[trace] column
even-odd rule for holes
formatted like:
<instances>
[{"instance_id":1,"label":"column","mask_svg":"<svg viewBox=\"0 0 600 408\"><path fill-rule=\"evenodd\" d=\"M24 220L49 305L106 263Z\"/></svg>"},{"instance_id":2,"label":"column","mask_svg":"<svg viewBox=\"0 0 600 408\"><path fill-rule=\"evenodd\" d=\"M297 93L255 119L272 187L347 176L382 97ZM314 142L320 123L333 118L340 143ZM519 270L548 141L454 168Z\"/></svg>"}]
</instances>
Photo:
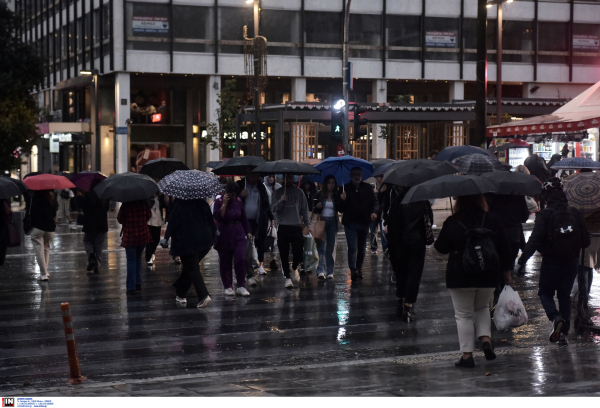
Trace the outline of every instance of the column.
<instances>
[{"instance_id":1,"label":"column","mask_svg":"<svg viewBox=\"0 0 600 408\"><path fill-rule=\"evenodd\" d=\"M207 77L206 88L206 123L213 123L218 125L218 117L217 110L219 106L217 101L219 96L218 95L221 91L221 76L212 75ZM219 149L211 149L210 145L206 145L206 162L220 160L220 154Z\"/></svg>"},{"instance_id":2,"label":"column","mask_svg":"<svg viewBox=\"0 0 600 408\"><path fill-rule=\"evenodd\" d=\"M296 102L306 101L306 78L298 77L300 78L292 78L291 89L291 101L298 101Z\"/></svg>"},{"instance_id":3,"label":"column","mask_svg":"<svg viewBox=\"0 0 600 408\"><path fill-rule=\"evenodd\" d=\"M129 154L129 146L128 121L130 117L130 74L125 72L119 72L115 74L115 140L116 174L130 171Z\"/></svg>"},{"instance_id":4,"label":"column","mask_svg":"<svg viewBox=\"0 0 600 408\"><path fill-rule=\"evenodd\" d=\"M381 128L385 124L371 124L372 130L372 151L371 158L385 158L387 148L385 139L380 138L381 132ZM372 103L387 103L387 80L383 79L372 80Z\"/></svg>"},{"instance_id":5,"label":"column","mask_svg":"<svg viewBox=\"0 0 600 408\"><path fill-rule=\"evenodd\" d=\"M449 92L449 102L452 102L454 100L464 100L464 81L454 81L449 83L450 87Z\"/></svg>"},{"instance_id":6,"label":"column","mask_svg":"<svg viewBox=\"0 0 600 408\"><path fill-rule=\"evenodd\" d=\"M194 151L193 142L194 138L193 127L193 115L194 111L193 106L193 91L189 89L186 92L186 116L185 135L186 133L185 152L186 164L190 169L194 169Z\"/></svg>"}]
</instances>

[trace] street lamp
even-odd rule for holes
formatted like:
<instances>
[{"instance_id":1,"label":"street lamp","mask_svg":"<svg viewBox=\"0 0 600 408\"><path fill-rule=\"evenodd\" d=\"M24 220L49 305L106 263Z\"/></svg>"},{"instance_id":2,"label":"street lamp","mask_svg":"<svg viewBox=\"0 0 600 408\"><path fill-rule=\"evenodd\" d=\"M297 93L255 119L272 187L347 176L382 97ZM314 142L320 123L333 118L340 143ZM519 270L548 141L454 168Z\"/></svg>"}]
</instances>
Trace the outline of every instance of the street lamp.
<instances>
[{"instance_id":1,"label":"street lamp","mask_svg":"<svg viewBox=\"0 0 600 408\"><path fill-rule=\"evenodd\" d=\"M100 172L101 148L100 133L99 106L99 102L97 97L98 93L98 76L99 72L96 68L92 70L81 70L79 75L86 76L92 76L91 98L90 99L91 104L90 108L92 113L91 118L91 127L94 131L94 137L93 144L95 151L93 169Z\"/></svg>"},{"instance_id":2,"label":"street lamp","mask_svg":"<svg viewBox=\"0 0 600 408\"><path fill-rule=\"evenodd\" d=\"M255 156L262 157L262 149L261 145L262 141L262 135L260 121L260 100L258 79L259 61L255 52L254 59L254 97L253 95L255 110ZM246 0L246 4L253 4L254 20L254 38L259 38L260 10L260 0Z\"/></svg>"},{"instance_id":3,"label":"street lamp","mask_svg":"<svg viewBox=\"0 0 600 408\"><path fill-rule=\"evenodd\" d=\"M497 102L497 125L501 125L502 115L502 50L503 46L502 37L503 8L503 2L512 3L513 0L487 0L486 8L491 8L495 3L497 6L497 78L496 82L497 86L496 94Z\"/></svg>"}]
</instances>

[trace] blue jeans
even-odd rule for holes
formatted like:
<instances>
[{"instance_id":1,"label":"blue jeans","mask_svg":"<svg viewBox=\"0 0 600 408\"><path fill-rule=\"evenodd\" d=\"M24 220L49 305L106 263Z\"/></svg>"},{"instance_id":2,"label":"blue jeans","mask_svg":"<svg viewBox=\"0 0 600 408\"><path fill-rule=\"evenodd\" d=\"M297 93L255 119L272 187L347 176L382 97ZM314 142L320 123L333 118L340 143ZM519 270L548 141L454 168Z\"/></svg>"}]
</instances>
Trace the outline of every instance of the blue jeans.
<instances>
[{"instance_id":1,"label":"blue jeans","mask_svg":"<svg viewBox=\"0 0 600 408\"><path fill-rule=\"evenodd\" d=\"M379 226L381 234L381 242L383 251L387 250L387 240L384 232L383 221L380 217L378 219L372 222L370 228L371 234L370 238L371 246L371 250L377 250L378 246L377 241L377 230Z\"/></svg>"},{"instance_id":2,"label":"blue jeans","mask_svg":"<svg viewBox=\"0 0 600 408\"><path fill-rule=\"evenodd\" d=\"M127 267L126 290L135 290L136 286L142 284L141 276L142 260L142 254L145 248L145 244L141 246L132 248L125 248L127 263Z\"/></svg>"},{"instance_id":3,"label":"blue jeans","mask_svg":"<svg viewBox=\"0 0 600 408\"><path fill-rule=\"evenodd\" d=\"M565 321L562 327L561 332L565 334L569 332L571 312L571 303L570 294L576 277L578 272L578 257L560 261L543 259L540 270L539 290L538 294L546 314L550 321L554 321L557 317L562 317ZM557 310L554 298L555 291L558 301L559 309Z\"/></svg>"},{"instance_id":4,"label":"blue jeans","mask_svg":"<svg viewBox=\"0 0 600 408\"><path fill-rule=\"evenodd\" d=\"M319 259L319 264L317 268L317 275L326 271L327 276L333 274L334 264L333 254L337 238L338 226L337 221L337 217L321 217L325 222L325 232L324 241L317 244Z\"/></svg>"},{"instance_id":5,"label":"blue jeans","mask_svg":"<svg viewBox=\"0 0 600 408\"><path fill-rule=\"evenodd\" d=\"M351 271L362 270L362 268L366 250L366 243L369 230L370 224L364 224L353 223L344 226L348 249L348 265Z\"/></svg>"}]
</instances>

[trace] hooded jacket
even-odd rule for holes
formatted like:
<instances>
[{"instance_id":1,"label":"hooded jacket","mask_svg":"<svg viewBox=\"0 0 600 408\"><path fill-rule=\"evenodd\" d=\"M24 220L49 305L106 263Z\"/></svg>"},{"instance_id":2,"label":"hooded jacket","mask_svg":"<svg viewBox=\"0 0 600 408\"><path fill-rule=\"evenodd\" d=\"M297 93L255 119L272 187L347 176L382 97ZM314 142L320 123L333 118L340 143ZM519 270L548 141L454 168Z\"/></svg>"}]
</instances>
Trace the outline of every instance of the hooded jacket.
<instances>
[{"instance_id":1,"label":"hooded jacket","mask_svg":"<svg viewBox=\"0 0 600 408\"><path fill-rule=\"evenodd\" d=\"M268 194L265 186L262 181L263 180L257 179L257 187L259 194L259 210L257 220L259 231L266 233L268 226L268 221L272 221L274 219L273 214L270 208L271 201ZM246 188L246 179L236 181L241 191ZM245 198L240 197L242 200L242 202L245 206Z\"/></svg>"}]
</instances>

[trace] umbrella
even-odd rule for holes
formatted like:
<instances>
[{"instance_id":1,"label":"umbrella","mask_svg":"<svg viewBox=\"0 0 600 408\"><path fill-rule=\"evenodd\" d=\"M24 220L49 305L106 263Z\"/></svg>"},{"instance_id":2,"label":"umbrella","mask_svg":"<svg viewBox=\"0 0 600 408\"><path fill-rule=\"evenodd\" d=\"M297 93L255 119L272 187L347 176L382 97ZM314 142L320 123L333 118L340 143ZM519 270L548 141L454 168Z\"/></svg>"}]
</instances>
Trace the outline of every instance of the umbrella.
<instances>
[{"instance_id":1,"label":"umbrella","mask_svg":"<svg viewBox=\"0 0 600 408\"><path fill-rule=\"evenodd\" d=\"M404 162L406 160L396 160L398 161L393 161L389 163L380 166L376 168L372 176L375 177L379 176L383 176L385 172L389 169L396 163Z\"/></svg>"},{"instance_id":2,"label":"umbrella","mask_svg":"<svg viewBox=\"0 0 600 408\"><path fill-rule=\"evenodd\" d=\"M63 176L70 180L72 179L72 177L76 174L67 171L63 171L61 172L57 172L56 175L61 176Z\"/></svg>"},{"instance_id":3,"label":"umbrella","mask_svg":"<svg viewBox=\"0 0 600 408\"><path fill-rule=\"evenodd\" d=\"M64 176L48 174L39 174L41 175L30 176L25 178L24 182L30 190L60 190L68 188L75 188L75 185Z\"/></svg>"},{"instance_id":4,"label":"umbrella","mask_svg":"<svg viewBox=\"0 0 600 408\"><path fill-rule=\"evenodd\" d=\"M540 155L534 154L525 159L524 163L523 163L525 167L529 170L531 174L535 176L542 182L543 182L550 177L550 172L547 167L544 159Z\"/></svg>"},{"instance_id":5,"label":"umbrella","mask_svg":"<svg viewBox=\"0 0 600 408\"><path fill-rule=\"evenodd\" d=\"M518 145L511 142L507 143L505 143L499 146L494 147L489 149L489 151L493 153L496 152L504 151L508 149L513 148Z\"/></svg>"},{"instance_id":6,"label":"umbrella","mask_svg":"<svg viewBox=\"0 0 600 408\"><path fill-rule=\"evenodd\" d=\"M98 184L94 189L99 198L109 200L123 202L127 202L148 199L158 191L158 187L155 181L147 175L127 172L119 174L113 174Z\"/></svg>"},{"instance_id":7,"label":"umbrella","mask_svg":"<svg viewBox=\"0 0 600 408\"><path fill-rule=\"evenodd\" d=\"M10 178L6 177L0 177L0 199L8 199L12 197L21 195L22 193L17 184L13 183Z\"/></svg>"},{"instance_id":8,"label":"umbrella","mask_svg":"<svg viewBox=\"0 0 600 408\"><path fill-rule=\"evenodd\" d=\"M600 210L600 173L584 172L586 173L577 173L570 176L563 180L563 188L570 204L576 208L585 216L587 216L599 210Z\"/></svg>"},{"instance_id":9,"label":"umbrella","mask_svg":"<svg viewBox=\"0 0 600 408\"><path fill-rule=\"evenodd\" d=\"M481 177L487 179L495 185L497 189L497 194L503 194L508 195L510 194L532 196L541 193L541 184L538 179L534 176L518 172L503 171L505 172L493 172L481 174Z\"/></svg>"},{"instance_id":10,"label":"umbrella","mask_svg":"<svg viewBox=\"0 0 600 408\"><path fill-rule=\"evenodd\" d=\"M229 160L222 165L212 170L213 173L219 175L245 175L254 170L258 166L266 162L261 157L249 156L237 156L239 157L234 157Z\"/></svg>"},{"instance_id":11,"label":"umbrella","mask_svg":"<svg viewBox=\"0 0 600 408\"><path fill-rule=\"evenodd\" d=\"M345 185L351 181L350 174L351 168L358 167L362 169L363 179L364 180L368 178L373 174L374 166L367 161L349 156L342 156L340 157L330 157L324 160L320 163L314 166L314 168L320 171L320 174L311 176L311 180L314 182L323 183L326 176L333 175L335 178L338 185Z\"/></svg>"},{"instance_id":12,"label":"umbrella","mask_svg":"<svg viewBox=\"0 0 600 408\"><path fill-rule=\"evenodd\" d=\"M398 163L394 163L384 174L384 182L403 186L410 187L427 181L444 175L453 174L457 172L456 168L450 163L424 159L417 160L409 160Z\"/></svg>"},{"instance_id":13,"label":"umbrella","mask_svg":"<svg viewBox=\"0 0 600 408\"><path fill-rule=\"evenodd\" d=\"M185 200L200 199L215 196L223 190L223 188L216 177L209 173L196 170L179 170L162 179L158 185L161 192L166 195Z\"/></svg>"},{"instance_id":14,"label":"umbrella","mask_svg":"<svg viewBox=\"0 0 600 408\"><path fill-rule=\"evenodd\" d=\"M308 163L297 162L289 159L283 159L278 161L266 162L256 167L252 172L257 173L261 173L265 175L274 174L282 174L287 173L297 175L316 174L320 174L320 171L316 169Z\"/></svg>"},{"instance_id":15,"label":"umbrella","mask_svg":"<svg viewBox=\"0 0 600 408\"><path fill-rule=\"evenodd\" d=\"M578 170L583 169L600 170L600 163L587 158L579 157L573 158L567 158L559 161L554 164L550 169L557 170Z\"/></svg>"},{"instance_id":16,"label":"umbrella","mask_svg":"<svg viewBox=\"0 0 600 408\"><path fill-rule=\"evenodd\" d=\"M7 176L1 175L0 177L4 177L3 178L8 180L14 184L18 187L22 195L24 195L28 194L28 190L29 190L25 184L20 180L12 178Z\"/></svg>"},{"instance_id":17,"label":"umbrella","mask_svg":"<svg viewBox=\"0 0 600 408\"><path fill-rule=\"evenodd\" d=\"M154 179L161 179L177 170L190 170L184 163L177 159L173 158L159 158L157 159L151 160L145 163L140 171L140 174L144 174L149 176Z\"/></svg>"},{"instance_id":18,"label":"umbrella","mask_svg":"<svg viewBox=\"0 0 600 408\"><path fill-rule=\"evenodd\" d=\"M33 172L29 173L23 177L23 181L26 178L39 175L46 174L48 173L41 172L37 171L39 172Z\"/></svg>"},{"instance_id":19,"label":"umbrella","mask_svg":"<svg viewBox=\"0 0 600 408\"><path fill-rule=\"evenodd\" d=\"M470 175L463 176L461 175L445 175L410 188L402 201L402 204L427 200L452 197L474 195L497 192L496 186L489 180L483 177Z\"/></svg>"},{"instance_id":20,"label":"umbrella","mask_svg":"<svg viewBox=\"0 0 600 408\"><path fill-rule=\"evenodd\" d=\"M71 182L77 187L85 191L89 191L94 180L99 180L101 181L107 178L104 174L96 171L83 171L76 174L71 178Z\"/></svg>"},{"instance_id":21,"label":"umbrella","mask_svg":"<svg viewBox=\"0 0 600 408\"><path fill-rule=\"evenodd\" d=\"M370 161L373 166L374 169L376 170L380 167L384 165L389 164L394 162L394 160L386 158L381 158L377 159L373 159Z\"/></svg>"},{"instance_id":22,"label":"umbrella","mask_svg":"<svg viewBox=\"0 0 600 408\"><path fill-rule=\"evenodd\" d=\"M496 158L492 158L488 156L484 156L480 154L469 154L471 155L461 156L453 161L457 166L459 172L465 174L474 175L496 171L506 171L504 167Z\"/></svg>"},{"instance_id":23,"label":"umbrella","mask_svg":"<svg viewBox=\"0 0 600 408\"><path fill-rule=\"evenodd\" d=\"M211 161L207 163L206 163L205 167L208 168L215 169L221 166L226 162L220 160L218 161Z\"/></svg>"},{"instance_id":24,"label":"umbrella","mask_svg":"<svg viewBox=\"0 0 600 408\"><path fill-rule=\"evenodd\" d=\"M476 146L465 145L463 146L452 146L444 148L441 152L437 154L434 160L439 161L452 161L457 158L463 156L473 154L478 154L491 157L496 157L487 150Z\"/></svg>"}]
</instances>

